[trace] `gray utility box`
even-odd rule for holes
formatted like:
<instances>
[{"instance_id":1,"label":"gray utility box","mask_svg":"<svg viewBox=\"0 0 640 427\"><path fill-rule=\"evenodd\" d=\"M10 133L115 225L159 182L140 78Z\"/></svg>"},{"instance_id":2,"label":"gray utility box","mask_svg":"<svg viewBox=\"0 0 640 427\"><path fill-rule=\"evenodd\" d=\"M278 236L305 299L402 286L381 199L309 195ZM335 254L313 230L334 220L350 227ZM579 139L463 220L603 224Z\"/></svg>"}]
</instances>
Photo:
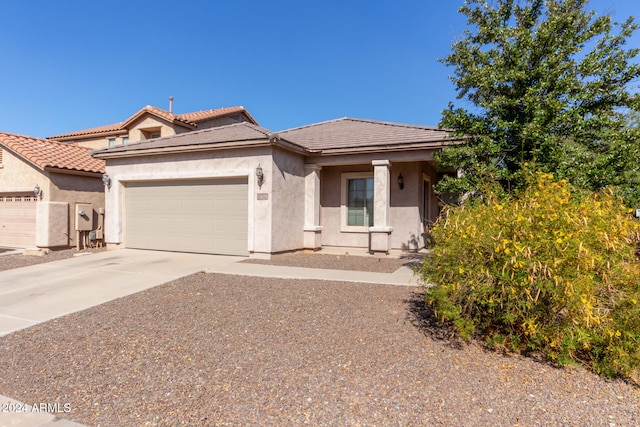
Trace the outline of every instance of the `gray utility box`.
<instances>
[{"instance_id":1,"label":"gray utility box","mask_svg":"<svg viewBox=\"0 0 640 427\"><path fill-rule=\"evenodd\" d=\"M91 204L76 204L75 215L76 220L75 221L76 226L75 231L91 231L93 228L93 208Z\"/></svg>"}]
</instances>

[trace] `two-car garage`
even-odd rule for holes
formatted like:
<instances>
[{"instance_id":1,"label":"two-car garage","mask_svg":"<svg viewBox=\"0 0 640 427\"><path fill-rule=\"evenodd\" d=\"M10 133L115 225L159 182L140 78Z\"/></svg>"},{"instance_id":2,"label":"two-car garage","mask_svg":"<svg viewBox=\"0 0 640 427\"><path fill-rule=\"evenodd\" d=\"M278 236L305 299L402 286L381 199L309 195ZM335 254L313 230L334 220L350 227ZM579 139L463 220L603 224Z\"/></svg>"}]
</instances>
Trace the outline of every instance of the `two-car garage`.
<instances>
[{"instance_id":1,"label":"two-car garage","mask_svg":"<svg viewBox=\"0 0 640 427\"><path fill-rule=\"evenodd\" d=\"M124 182L124 231L125 247L132 248L202 253L240 255L248 255L248 189L247 178L234 178L152 181L136 181Z\"/></svg>"}]
</instances>

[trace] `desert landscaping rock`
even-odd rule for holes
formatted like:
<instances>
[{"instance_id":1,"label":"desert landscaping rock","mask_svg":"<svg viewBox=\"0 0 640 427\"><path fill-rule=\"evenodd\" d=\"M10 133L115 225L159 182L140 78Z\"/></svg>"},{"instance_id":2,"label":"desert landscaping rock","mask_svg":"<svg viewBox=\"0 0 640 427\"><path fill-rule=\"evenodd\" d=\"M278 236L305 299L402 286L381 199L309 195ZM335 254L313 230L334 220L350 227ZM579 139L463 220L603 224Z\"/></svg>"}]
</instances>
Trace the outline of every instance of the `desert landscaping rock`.
<instances>
[{"instance_id":1,"label":"desert landscaping rock","mask_svg":"<svg viewBox=\"0 0 640 427\"><path fill-rule=\"evenodd\" d=\"M62 416L90 426L330 425L553 426L640 426L640 387L621 381L609 381L577 368L559 369L529 359L490 352L474 344L459 344L436 334L414 288L327 281L256 278L214 274L197 274L90 309L0 337L0 393L24 402L70 403L71 412Z\"/></svg>"}]
</instances>

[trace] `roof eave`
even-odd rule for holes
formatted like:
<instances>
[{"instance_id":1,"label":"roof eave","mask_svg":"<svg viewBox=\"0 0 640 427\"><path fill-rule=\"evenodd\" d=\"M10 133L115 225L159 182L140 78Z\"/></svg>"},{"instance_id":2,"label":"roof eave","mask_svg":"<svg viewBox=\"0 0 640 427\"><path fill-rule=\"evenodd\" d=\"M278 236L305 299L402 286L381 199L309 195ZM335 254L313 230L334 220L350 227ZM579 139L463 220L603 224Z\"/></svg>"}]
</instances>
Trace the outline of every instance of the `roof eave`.
<instances>
[{"instance_id":1,"label":"roof eave","mask_svg":"<svg viewBox=\"0 0 640 427\"><path fill-rule=\"evenodd\" d=\"M248 111L243 107L243 111L240 112L240 113L245 115L249 120L252 123L257 126L260 126L258 122L254 119Z\"/></svg>"},{"instance_id":2,"label":"roof eave","mask_svg":"<svg viewBox=\"0 0 640 427\"><path fill-rule=\"evenodd\" d=\"M32 160L27 157L23 154L13 148L6 145L2 143L0 143L0 148L2 148L6 150L12 154L13 155L21 159L36 168L41 171L44 171L45 169Z\"/></svg>"},{"instance_id":3,"label":"roof eave","mask_svg":"<svg viewBox=\"0 0 640 427\"><path fill-rule=\"evenodd\" d=\"M172 124L178 125L188 129L193 130L197 129L197 123L188 122L180 119L178 118L174 118L172 122ZM162 118L159 116L158 116L158 117Z\"/></svg>"},{"instance_id":4,"label":"roof eave","mask_svg":"<svg viewBox=\"0 0 640 427\"><path fill-rule=\"evenodd\" d=\"M110 159L117 158L136 157L159 154L185 153L189 152L212 151L239 148L248 148L268 146L274 144L269 138L262 138L260 139L253 139L238 141L234 141L218 143L210 143L186 145L180 145L164 147L132 149L130 148L126 149L112 150L107 149L91 151L90 154L94 157L100 159Z\"/></svg>"},{"instance_id":5,"label":"roof eave","mask_svg":"<svg viewBox=\"0 0 640 427\"><path fill-rule=\"evenodd\" d=\"M440 140L425 142L419 142L395 144L361 146L357 147L341 147L317 149L308 149L309 152L319 155L340 155L352 153L383 152L400 151L404 151L422 149L426 149L432 151L438 151L446 146L462 142L446 139L448 140Z\"/></svg>"},{"instance_id":6,"label":"roof eave","mask_svg":"<svg viewBox=\"0 0 640 427\"><path fill-rule=\"evenodd\" d=\"M100 178L105 171L96 172L98 171L86 171L74 169L61 168L49 166L45 166L44 171L55 173L70 175L82 176Z\"/></svg>"},{"instance_id":7,"label":"roof eave","mask_svg":"<svg viewBox=\"0 0 640 427\"><path fill-rule=\"evenodd\" d=\"M127 133L126 129L118 129L118 130L94 132L78 134L73 135L51 136L44 138L47 140L62 142L70 141L74 141L78 139L84 139L90 137L101 137L122 135L126 135Z\"/></svg>"}]
</instances>

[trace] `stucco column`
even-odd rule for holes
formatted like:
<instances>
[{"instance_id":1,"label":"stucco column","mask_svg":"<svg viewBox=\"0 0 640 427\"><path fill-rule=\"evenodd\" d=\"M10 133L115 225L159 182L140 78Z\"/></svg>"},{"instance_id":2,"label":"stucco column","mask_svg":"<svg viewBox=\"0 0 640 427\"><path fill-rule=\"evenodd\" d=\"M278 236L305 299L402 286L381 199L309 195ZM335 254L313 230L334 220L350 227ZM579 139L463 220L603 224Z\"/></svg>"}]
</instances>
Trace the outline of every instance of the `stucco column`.
<instances>
[{"instance_id":1,"label":"stucco column","mask_svg":"<svg viewBox=\"0 0 640 427\"><path fill-rule=\"evenodd\" d=\"M313 164L305 165L305 187L304 202L305 206L304 215L304 248L315 250L320 249L322 245L322 228L320 225L320 176L321 166Z\"/></svg>"},{"instance_id":2,"label":"stucco column","mask_svg":"<svg viewBox=\"0 0 640 427\"><path fill-rule=\"evenodd\" d=\"M390 248L390 237L393 229L390 225L390 220L389 216L390 210L390 168L391 164L389 160L373 160L372 164L374 168L374 226L369 228L370 234L370 251L387 253Z\"/></svg>"}]
</instances>

